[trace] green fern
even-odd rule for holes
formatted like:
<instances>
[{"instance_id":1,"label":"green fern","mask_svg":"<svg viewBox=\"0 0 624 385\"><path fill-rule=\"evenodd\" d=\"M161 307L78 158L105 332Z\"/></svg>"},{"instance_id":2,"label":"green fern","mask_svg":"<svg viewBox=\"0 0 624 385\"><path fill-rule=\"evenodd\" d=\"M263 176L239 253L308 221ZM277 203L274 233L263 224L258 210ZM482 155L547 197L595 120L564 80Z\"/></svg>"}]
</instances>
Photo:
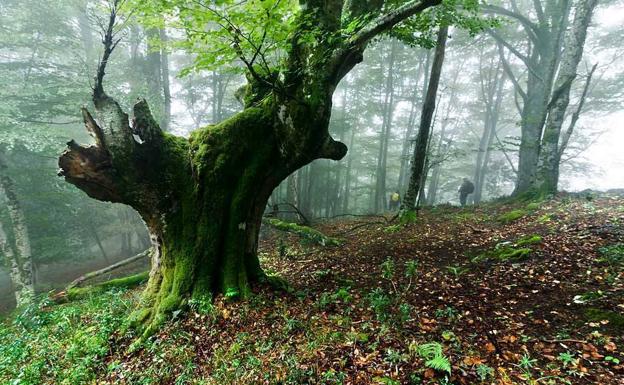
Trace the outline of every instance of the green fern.
<instances>
[{"instance_id":1,"label":"green fern","mask_svg":"<svg viewBox=\"0 0 624 385\"><path fill-rule=\"evenodd\" d=\"M417 346L415 350L418 355L425 360L425 366L434 370L444 372L451 373L451 364L449 360L443 353L443 349L442 345L436 342L429 343L423 344Z\"/></svg>"},{"instance_id":2,"label":"green fern","mask_svg":"<svg viewBox=\"0 0 624 385\"><path fill-rule=\"evenodd\" d=\"M425 366L426 366L437 371L450 373L451 371L451 364L449 360L446 356L442 355L439 355L425 362Z\"/></svg>"},{"instance_id":3,"label":"green fern","mask_svg":"<svg viewBox=\"0 0 624 385\"><path fill-rule=\"evenodd\" d=\"M442 345L436 342L431 342L433 343L429 343L418 345L416 349L416 353L422 358L427 360L431 359L436 356L439 356L443 354L443 350Z\"/></svg>"}]
</instances>

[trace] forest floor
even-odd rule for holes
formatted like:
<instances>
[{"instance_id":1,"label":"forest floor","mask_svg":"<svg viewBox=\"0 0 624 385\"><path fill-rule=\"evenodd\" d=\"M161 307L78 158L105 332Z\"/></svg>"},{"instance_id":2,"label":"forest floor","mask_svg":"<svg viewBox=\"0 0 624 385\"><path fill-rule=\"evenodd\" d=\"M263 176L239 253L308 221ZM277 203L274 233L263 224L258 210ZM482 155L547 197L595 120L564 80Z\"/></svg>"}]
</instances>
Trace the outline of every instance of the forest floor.
<instances>
[{"instance_id":1,"label":"forest floor","mask_svg":"<svg viewBox=\"0 0 624 385\"><path fill-rule=\"evenodd\" d=\"M314 227L344 241L338 246L322 246L276 230L266 230L261 246L261 260L266 269L290 283L288 292L259 286L249 301L227 302L222 298L192 303L190 312L180 315L140 349L130 354L127 348L132 338L115 332L137 300L140 291L110 292L93 298L59 306L42 305L0 325L0 383L31 384L47 383L148 384L605 384L624 384L624 199L604 197L589 199L566 196L540 203L492 203L464 209L448 206L424 209L412 224L388 223L389 217L360 217L328 221Z\"/></svg>"}]
</instances>

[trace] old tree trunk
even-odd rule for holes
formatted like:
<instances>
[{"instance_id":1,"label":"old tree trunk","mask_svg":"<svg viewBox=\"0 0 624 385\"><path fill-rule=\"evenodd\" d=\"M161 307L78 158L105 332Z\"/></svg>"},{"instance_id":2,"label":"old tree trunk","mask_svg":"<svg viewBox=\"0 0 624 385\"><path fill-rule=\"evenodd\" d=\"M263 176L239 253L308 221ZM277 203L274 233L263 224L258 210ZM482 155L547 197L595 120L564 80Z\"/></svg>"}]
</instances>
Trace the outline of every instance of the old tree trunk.
<instances>
[{"instance_id":1,"label":"old tree trunk","mask_svg":"<svg viewBox=\"0 0 624 385\"><path fill-rule=\"evenodd\" d=\"M105 41L105 51L98 72L93 97L95 118L84 108L82 113L86 127L95 137L95 146L81 146L72 141L59 160L62 176L95 199L126 204L137 210L149 229L154 249L150 277L144 296L143 306L133 317L137 325L145 326L145 334L150 334L170 313L183 307L186 300L223 292L228 297L244 296L250 292L250 283L264 278L257 255L258 235L263 211L273 189L291 173L315 159L324 158L339 160L345 156L347 149L344 144L334 141L328 133L333 91L338 83L362 58L363 51L370 40L405 19L433 5L439 1L411 1L378 17L349 38L336 39L336 32L340 29L344 10L352 17L380 9L380 2L374 0L362 11L362 2L343 9L343 1L311 1L302 1L302 18L293 37L284 73L272 83L250 68L244 111L219 124L198 129L188 139L174 136L162 131L152 116L146 102L140 100L134 107L132 122L115 100L105 94L102 85L106 63L114 46L112 35L113 13ZM314 42L297 37L306 28L322 29Z\"/></svg>"}]
</instances>

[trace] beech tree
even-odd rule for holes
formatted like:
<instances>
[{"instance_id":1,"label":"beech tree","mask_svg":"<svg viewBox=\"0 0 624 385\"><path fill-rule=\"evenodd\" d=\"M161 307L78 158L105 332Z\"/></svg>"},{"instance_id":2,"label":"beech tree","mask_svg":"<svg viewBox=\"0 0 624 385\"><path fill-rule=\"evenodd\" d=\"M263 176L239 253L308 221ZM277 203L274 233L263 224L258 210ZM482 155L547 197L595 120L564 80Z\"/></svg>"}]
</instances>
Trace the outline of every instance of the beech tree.
<instances>
[{"instance_id":1,"label":"beech tree","mask_svg":"<svg viewBox=\"0 0 624 385\"><path fill-rule=\"evenodd\" d=\"M424 184L424 180L427 171L426 162L428 147L433 116L435 109L438 88L444 60L448 30L448 26L444 25L438 31L437 47L434 56L429 82L421 116L420 124L413 155L411 174L407 192L402 203L402 209L410 211L416 208L416 199Z\"/></svg>"},{"instance_id":2,"label":"beech tree","mask_svg":"<svg viewBox=\"0 0 624 385\"><path fill-rule=\"evenodd\" d=\"M562 128L570 102L570 96L572 85L577 76L577 69L582 57L588 28L591 21L593 12L599 0L581 0L577 5L571 29L567 36L559 70L554 85L553 95L548 105L548 116L545 124L541 150L538 162L538 173L533 186L539 191L549 194L556 193L559 179L559 170L562 156L567 146L568 141L573 131L587 94L587 90L596 66L590 71L579 105L568 128L561 138Z\"/></svg>"},{"instance_id":3,"label":"beech tree","mask_svg":"<svg viewBox=\"0 0 624 385\"><path fill-rule=\"evenodd\" d=\"M517 105L521 118L521 137L518 167L518 177L514 194L518 195L528 193L542 195L555 193L557 189L561 159L569 138L567 132L561 137L561 129L568 114L572 85L577 76L577 69L582 57L588 28L591 22L593 12L598 3L597 0L548 0L544 2L534 1L530 10L524 11L519 8L517 3L512 1L510 9L492 5L484 7L485 11L497 14L516 21L526 34L527 40L520 46L515 45L492 29L490 34L498 44L501 60L507 76L513 84L518 98ZM522 80L514 72L504 52L506 49L527 68L526 85L521 85ZM567 130L571 135L587 95L584 90L578 108L572 114L573 119ZM570 21L572 12L575 16Z\"/></svg>"},{"instance_id":4,"label":"beech tree","mask_svg":"<svg viewBox=\"0 0 624 385\"><path fill-rule=\"evenodd\" d=\"M133 318L136 324L147 326L143 333L150 334L172 312L181 308L187 299L222 293L227 297L247 296L250 291L250 283L265 278L257 254L258 234L267 201L274 188L296 170L316 159L341 160L347 152L346 145L333 139L328 132L334 90L342 78L363 60L363 52L373 39L398 25L421 28L410 33L426 37L439 22L440 13L457 14L456 8L476 15L476 2L435 0L389 1L374 0L360 1L327 0L220 2L185 1L141 2L143 11L152 6L155 14L170 13L187 32L185 46L205 52L197 56L197 69L213 68L235 61L242 63L249 83L240 97L245 106L241 112L223 122L195 130L188 139L163 132L153 117L145 99L135 103L132 121L117 102L105 93L103 82L107 63L118 41L116 23L123 1L114 0L104 38L104 51L98 68L93 91L94 116L86 109L82 110L85 126L95 139L95 145L83 146L71 141L59 160L60 175L95 199L130 205L141 215L150 232L153 245L152 267L142 307ZM439 5L435 13L427 9Z\"/></svg>"},{"instance_id":5,"label":"beech tree","mask_svg":"<svg viewBox=\"0 0 624 385\"><path fill-rule=\"evenodd\" d=\"M15 192L14 184L10 177L4 173L6 166L0 159L0 197L6 199L6 207L9 215L14 241L14 246L10 241L0 221L0 251L4 256L6 265L9 269L9 272L14 289L15 297L17 306L25 305L31 302L35 296L33 277L33 267L31 251L30 239L25 217L19 201Z\"/></svg>"}]
</instances>

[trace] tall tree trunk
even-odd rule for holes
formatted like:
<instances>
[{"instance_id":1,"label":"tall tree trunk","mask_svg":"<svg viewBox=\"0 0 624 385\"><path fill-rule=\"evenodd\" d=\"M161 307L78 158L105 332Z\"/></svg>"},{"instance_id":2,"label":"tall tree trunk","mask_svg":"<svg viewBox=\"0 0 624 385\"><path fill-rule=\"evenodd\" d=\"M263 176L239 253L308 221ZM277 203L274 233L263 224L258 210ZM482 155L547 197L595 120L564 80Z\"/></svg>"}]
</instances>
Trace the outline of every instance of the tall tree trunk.
<instances>
[{"instance_id":1,"label":"tall tree trunk","mask_svg":"<svg viewBox=\"0 0 624 385\"><path fill-rule=\"evenodd\" d=\"M429 66L430 62L430 51L427 49L424 63L421 57L415 78L417 83L422 73L423 81L422 91L420 92L417 86L414 87L414 91L412 95L410 115L409 115L407 127L403 142L400 163L400 167L398 187L400 192L403 192L407 186L407 177L409 166L409 162L411 146L413 141L412 138L416 122L418 102L424 100L427 88ZM422 95L420 99L418 95Z\"/></svg>"},{"instance_id":2,"label":"tall tree trunk","mask_svg":"<svg viewBox=\"0 0 624 385\"><path fill-rule=\"evenodd\" d=\"M0 196L4 196L6 200L6 206L12 226L15 249L10 243L6 234L0 224L0 250L5 256L5 260L9 268L17 305L18 307L32 302L35 293L33 279L33 266L30 242L27 226L24 214L16 194L13 182L9 176L5 174L4 165L0 163Z\"/></svg>"},{"instance_id":3,"label":"tall tree trunk","mask_svg":"<svg viewBox=\"0 0 624 385\"><path fill-rule=\"evenodd\" d=\"M438 188L442 169L441 164L442 164L441 159L444 150L446 152L446 147L444 144L446 132L446 125L444 122L440 131L440 137L437 144L436 150L436 154L435 158L436 162L433 167L428 188L427 199L427 205L434 205L436 201Z\"/></svg>"},{"instance_id":4,"label":"tall tree trunk","mask_svg":"<svg viewBox=\"0 0 624 385\"><path fill-rule=\"evenodd\" d=\"M503 97L503 90L505 74L501 67L500 61L492 73L492 65L490 65L489 75L481 71L481 97L485 104L485 108L484 127L480 141L476 160L474 180L475 188L472 201L476 204L481 202L483 194L483 187L488 168L488 164L490 159L491 149L495 135L495 131L497 127L500 109Z\"/></svg>"},{"instance_id":5,"label":"tall tree trunk","mask_svg":"<svg viewBox=\"0 0 624 385\"><path fill-rule=\"evenodd\" d=\"M502 13L519 21L529 38L528 53L524 54L515 49L494 32L490 31L491 35L497 40L501 61L509 79L513 82L516 93L520 95L523 102L520 111L521 138L519 152L518 169L518 176L513 195L520 195L530 191L537 176L538 162L543 131L547 113L547 107L550 97L555 74L559 63L561 52L561 40L567 26L570 7L570 0L547 0L543 2L533 2L538 9L538 22L534 23L525 16L518 14L516 9ZM506 58L503 47L505 47L522 61L527 67L527 75L526 92L521 86ZM485 8L497 12L495 7L486 6Z\"/></svg>"},{"instance_id":6,"label":"tall tree trunk","mask_svg":"<svg viewBox=\"0 0 624 385\"><path fill-rule=\"evenodd\" d=\"M163 92L163 79L162 72L163 68L161 50L159 41L161 37L159 29L155 28L150 28L146 30L147 42L147 53L145 59L145 71L144 75L148 84L149 93L148 98L155 110L156 116L160 117L159 123L162 124L165 120L165 106Z\"/></svg>"},{"instance_id":7,"label":"tall tree trunk","mask_svg":"<svg viewBox=\"0 0 624 385\"><path fill-rule=\"evenodd\" d=\"M342 204L342 213L348 213L349 209L351 189L351 179L353 159L353 151L351 151L348 155L345 181L344 186L344 190ZM349 148L353 150L355 145L355 134L357 127L351 127L351 133L349 145Z\"/></svg>"},{"instance_id":8,"label":"tall tree trunk","mask_svg":"<svg viewBox=\"0 0 624 385\"><path fill-rule=\"evenodd\" d=\"M165 29L159 29L160 39L164 45L161 49L161 71L163 94L164 112L161 121L161 128L165 131L169 131L169 127L171 122L171 99L170 82L169 57L167 49L168 36Z\"/></svg>"},{"instance_id":9,"label":"tall tree trunk","mask_svg":"<svg viewBox=\"0 0 624 385\"><path fill-rule=\"evenodd\" d=\"M397 41L393 40L391 44L391 49L389 57L388 72L386 80L385 94L382 127L380 134L378 159L377 160L375 203L374 208L375 212L383 211L387 210L386 183L387 155L393 115L394 109L394 77L395 61L399 45Z\"/></svg>"},{"instance_id":10,"label":"tall tree trunk","mask_svg":"<svg viewBox=\"0 0 624 385\"><path fill-rule=\"evenodd\" d=\"M451 92L448 99L448 102L444 118L442 120L440 132L436 146L435 153L431 159L427 159L427 169L431 168L431 179L427 191L425 203L430 205L434 205L436 200L438 187L445 153L448 149L448 145L444 145L446 138L447 128L450 121L451 112L456 103L457 82L462 71L463 65L460 65L455 73L450 86ZM426 180L427 173L426 173L422 183L422 189L424 189ZM419 202L423 202L422 197ZM441 95L438 99L441 100Z\"/></svg>"},{"instance_id":11,"label":"tall tree trunk","mask_svg":"<svg viewBox=\"0 0 624 385\"><path fill-rule=\"evenodd\" d=\"M91 234L91 235L96 242L96 243L104 260L108 265L109 263L109 259L104 247L102 243L97 230L93 224L90 220L88 220L87 225Z\"/></svg>"},{"instance_id":12,"label":"tall tree trunk","mask_svg":"<svg viewBox=\"0 0 624 385\"><path fill-rule=\"evenodd\" d=\"M555 84L552 98L549 104L549 111L543 136L538 169L538 176L534 187L543 194L554 194L557 190L559 175L560 154L559 146L561 131L570 99L571 86L577 76L577 69L582 57L588 28L591 21L593 12L599 0L583 0L578 3L573 22L572 28L566 39L563 56Z\"/></svg>"},{"instance_id":13,"label":"tall tree trunk","mask_svg":"<svg viewBox=\"0 0 624 385\"><path fill-rule=\"evenodd\" d=\"M402 210L414 210L415 208L417 195L421 189L422 176L425 171L425 164L427 156L427 148L429 141L432 120L435 109L438 88L444 60L448 30L448 26L442 26L438 32L437 41L427 92L423 107L419 129L414 149L410 180L407 192L402 202Z\"/></svg>"}]
</instances>

